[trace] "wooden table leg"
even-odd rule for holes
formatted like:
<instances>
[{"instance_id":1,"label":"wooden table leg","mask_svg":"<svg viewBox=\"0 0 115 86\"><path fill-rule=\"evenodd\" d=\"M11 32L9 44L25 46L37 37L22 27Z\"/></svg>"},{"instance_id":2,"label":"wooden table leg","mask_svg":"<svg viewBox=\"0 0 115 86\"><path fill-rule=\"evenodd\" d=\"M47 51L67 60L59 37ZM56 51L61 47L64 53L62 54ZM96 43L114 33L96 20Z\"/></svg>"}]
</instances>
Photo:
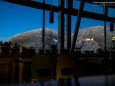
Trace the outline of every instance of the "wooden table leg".
<instances>
[{"instance_id":1,"label":"wooden table leg","mask_svg":"<svg viewBox=\"0 0 115 86\"><path fill-rule=\"evenodd\" d=\"M23 63L21 62L19 62L19 83L22 83L23 77Z\"/></svg>"},{"instance_id":2,"label":"wooden table leg","mask_svg":"<svg viewBox=\"0 0 115 86\"><path fill-rule=\"evenodd\" d=\"M11 79L12 83L14 83L15 77L15 64L16 63L12 62L12 81Z\"/></svg>"}]
</instances>

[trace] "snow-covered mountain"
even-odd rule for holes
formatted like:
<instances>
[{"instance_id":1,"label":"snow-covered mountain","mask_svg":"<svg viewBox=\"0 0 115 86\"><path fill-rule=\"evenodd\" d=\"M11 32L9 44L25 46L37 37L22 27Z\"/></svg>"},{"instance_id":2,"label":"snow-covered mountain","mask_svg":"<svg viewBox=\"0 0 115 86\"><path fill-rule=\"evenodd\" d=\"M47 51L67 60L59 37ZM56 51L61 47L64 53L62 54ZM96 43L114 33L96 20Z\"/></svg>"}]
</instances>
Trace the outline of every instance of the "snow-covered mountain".
<instances>
[{"instance_id":1,"label":"snow-covered mountain","mask_svg":"<svg viewBox=\"0 0 115 86\"><path fill-rule=\"evenodd\" d=\"M93 27L85 28L79 31L77 45L80 45L77 47L83 47L80 49L85 50L97 50L98 48L102 48L103 50L104 46L104 27L102 26L95 26ZM106 30L106 39L107 49L109 49L113 46L112 37L115 36L115 31L111 32L110 31L109 27L107 27ZM92 39L89 41L87 40Z\"/></svg>"},{"instance_id":2,"label":"snow-covered mountain","mask_svg":"<svg viewBox=\"0 0 115 86\"><path fill-rule=\"evenodd\" d=\"M96 50L100 48L104 48L104 27L102 26L95 26L93 27L85 28L79 31L78 38L77 42L76 47L80 48L82 51L89 50L89 51L92 50L96 51ZM32 47L36 49L41 49L42 47L42 29L38 29L30 31L24 33L18 34L14 36L9 39L10 42L15 43L15 42L22 46L28 47ZM45 49L49 49L51 44L57 44L58 40L58 32L54 30L46 28L45 31ZM107 49L109 49L113 46L112 37L115 36L115 32L113 31L114 32L110 32L109 28L107 26ZM91 39L91 41L88 40Z\"/></svg>"},{"instance_id":3,"label":"snow-covered mountain","mask_svg":"<svg viewBox=\"0 0 115 86\"><path fill-rule=\"evenodd\" d=\"M15 42L19 44L21 46L27 47L28 48L32 47L36 49L41 49L42 47L42 29L35 29L37 30L33 30L19 34L15 35L9 39L10 42L15 43ZM46 28L45 31L45 49L49 49L51 44L57 44L58 36L58 35L57 31Z\"/></svg>"}]
</instances>

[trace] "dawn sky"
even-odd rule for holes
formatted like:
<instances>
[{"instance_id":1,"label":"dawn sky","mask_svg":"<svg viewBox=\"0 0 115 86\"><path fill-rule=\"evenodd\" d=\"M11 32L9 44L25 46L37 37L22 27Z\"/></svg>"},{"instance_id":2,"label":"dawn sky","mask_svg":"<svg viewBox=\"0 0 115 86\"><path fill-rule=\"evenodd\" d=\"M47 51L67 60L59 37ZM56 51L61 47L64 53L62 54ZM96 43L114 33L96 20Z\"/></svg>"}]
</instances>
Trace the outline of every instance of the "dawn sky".
<instances>
[{"instance_id":1,"label":"dawn sky","mask_svg":"<svg viewBox=\"0 0 115 86\"><path fill-rule=\"evenodd\" d=\"M2 1L3 0L0 0L0 29L1 27L0 36L0 41L5 41L9 38L16 34L17 34L31 30L41 28L42 26L42 10L28 7L18 5ZM96 20L90 19L82 18L80 28L81 29L93 26L102 25L102 27L104 23L105 22ZM53 29L58 30L58 15L59 14L55 13L55 19L54 17L55 22L52 24L49 23L49 13L50 12L46 11L46 22L45 26L46 28L50 28ZM84 10L98 13L102 14L103 13L103 9L102 7L93 5L86 3L84 9ZM75 25L77 18L76 16L72 16L72 32L74 31ZM79 3L80 5L79 1L75 0L73 0L74 2L74 3L73 7L75 8L79 8ZM108 15L113 17L114 16L115 18L115 11L112 9L108 9L110 10ZM52 4L58 6L58 0L52 0ZM51 4L51 0L46 0L47 5L48 4ZM33 0L35 1L42 2L42 0ZM109 26L109 23L106 24ZM66 17L65 18L66 20Z\"/></svg>"}]
</instances>

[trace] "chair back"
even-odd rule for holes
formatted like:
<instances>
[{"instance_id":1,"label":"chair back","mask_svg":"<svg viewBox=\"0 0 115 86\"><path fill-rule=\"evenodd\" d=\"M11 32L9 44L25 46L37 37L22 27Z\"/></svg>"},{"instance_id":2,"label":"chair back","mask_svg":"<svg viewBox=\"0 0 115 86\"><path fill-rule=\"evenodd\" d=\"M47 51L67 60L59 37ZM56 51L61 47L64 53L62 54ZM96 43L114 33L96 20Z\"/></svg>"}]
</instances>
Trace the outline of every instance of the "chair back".
<instances>
[{"instance_id":1,"label":"chair back","mask_svg":"<svg viewBox=\"0 0 115 86\"><path fill-rule=\"evenodd\" d=\"M14 82L15 68L15 64L12 58L0 58L0 84L4 83L2 84L7 83L13 83Z\"/></svg>"},{"instance_id":2,"label":"chair back","mask_svg":"<svg viewBox=\"0 0 115 86\"><path fill-rule=\"evenodd\" d=\"M55 75L55 70L56 60L56 56L54 55L49 55L45 54L43 55L37 55L33 57L32 62L31 74L32 76L32 81L41 81L53 79Z\"/></svg>"},{"instance_id":3,"label":"chair back","mask_svg":"<svg viewBox=\"0 0 115 86\"><path fill-rule=\"evenodd\" d=\"M70 55L61 55L57 57L57 61L56 72L56 76L57 74L56 78L58 79L62 79L73 78L75 73L76 61L75 57Z\"/></svg>"}]
</instances>

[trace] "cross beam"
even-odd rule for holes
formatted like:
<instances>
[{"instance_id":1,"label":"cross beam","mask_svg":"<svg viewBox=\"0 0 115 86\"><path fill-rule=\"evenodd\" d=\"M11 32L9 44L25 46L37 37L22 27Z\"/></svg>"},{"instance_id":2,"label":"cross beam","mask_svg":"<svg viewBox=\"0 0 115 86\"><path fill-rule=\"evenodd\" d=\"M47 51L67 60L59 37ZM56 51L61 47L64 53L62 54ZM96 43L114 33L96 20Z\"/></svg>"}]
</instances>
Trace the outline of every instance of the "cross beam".
<instances>
[{"instance_id":1,"label":"cross beam","mask_svg":"<svg viewBox=\"0 0 115 86\"><path fill-rule=\"evenodd\" d=\"M47 4L46 3L44 7L43 3L29 0L1 0L4 1L11 2L12 3L21 5L34 8L40 9L44 9L48 11L50 11L51 9L51 5L52 7L52 9L54 12L59 12L59 11L61 8L57 6ZM112 22L114 20L115 22L115 18L111 17L106 17L105 15L91 12L85 11L83 11L82 16L82 17L92 19L103 21L105 20L109 22ZM76 16L78 15L78 9L74 9L74 8L70 10L71 9L63 8L63 10L64 14L68 14L71 10L71 15Z\"/></svg>"},{"instance_id":2,"label":"cross beam","mask_svg":"<svg viewBox=\"0 0 115 86\"><path fill-rule=\"evenodd\" d=\"M104 1L105 3L106 1L106 6L110 7L108 8L113 8L114 9L115 8L115 4L113 3L109 3L110 2L115 2L115 0L85 0L85 2L92 4L99 5L100 6L104 6ZM77 0L80 1L82 0ZM99 3L100 1L101 3ZM95 3L96 2L98 3ZM102 2L103 2L103 3L102 3ZM108 2L108 3L107 3L107 2Z\"/></svg>"}]
</instances>

